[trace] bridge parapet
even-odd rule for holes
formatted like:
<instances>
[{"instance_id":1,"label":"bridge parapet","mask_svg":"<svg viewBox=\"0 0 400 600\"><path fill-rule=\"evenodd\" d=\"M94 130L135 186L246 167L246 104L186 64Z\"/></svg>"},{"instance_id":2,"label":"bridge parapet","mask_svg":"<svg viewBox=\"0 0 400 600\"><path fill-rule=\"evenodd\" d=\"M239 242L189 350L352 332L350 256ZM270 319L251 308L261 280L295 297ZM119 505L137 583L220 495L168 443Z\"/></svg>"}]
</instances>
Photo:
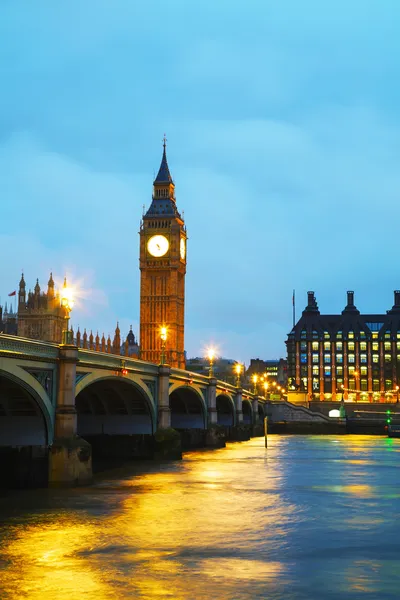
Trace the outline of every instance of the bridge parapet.
<instances>
[{"instance_id":1,"label":"bridge parapet","mask_svg":"<svg viewBox=\"0 0 400 600\"><path fill-rule=\"evenodd\" d=\"M116 370L124 368L153 376L157 375L158 371L158 366L154 364L139 360L114 354L103 353L98 351L78 349L78 365L89 366L99 368L109 368Z\"/></svg>"},{"instance_id":2,"label":"bridge parapet","mask_svg":"<svg viewBox=\"0 0 400 600\"><path fill-rule=\"evenodd\" d=\"M59 356L59 345L53 343L40 341L4 334L0 334L0 355L7 356L13 355L22 356L28 358L43 359L47 360L51 359L56 360Z\"/></svg>"}]
</instances>

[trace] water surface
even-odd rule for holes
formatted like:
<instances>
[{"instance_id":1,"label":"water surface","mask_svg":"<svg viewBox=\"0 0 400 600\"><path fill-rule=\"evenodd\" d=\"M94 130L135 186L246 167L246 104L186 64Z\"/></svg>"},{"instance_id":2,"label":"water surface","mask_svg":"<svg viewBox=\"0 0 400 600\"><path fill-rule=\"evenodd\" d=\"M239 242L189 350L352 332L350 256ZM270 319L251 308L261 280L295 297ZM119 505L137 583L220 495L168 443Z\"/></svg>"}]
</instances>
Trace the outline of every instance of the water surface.
<instances>
[{"instance_id":1,"label":"water surface","mask_svg":"<svg viewBox=\"0 0 400 600\"><path fill-rule=\"evenodd\" d=\"M0 599L94 600L135 598L148 599L200 600L207 599L236 600L260 598L290 600L370 599L383 600L400 598L400 480L399 475L400 441L368 436L270 436L267 451L262 438L229 445L226 449L188 453L182 462L134 465L97 479L93 487L70 490L41 490L13 493L0 499Z\"/></svg>"}]
</instances>

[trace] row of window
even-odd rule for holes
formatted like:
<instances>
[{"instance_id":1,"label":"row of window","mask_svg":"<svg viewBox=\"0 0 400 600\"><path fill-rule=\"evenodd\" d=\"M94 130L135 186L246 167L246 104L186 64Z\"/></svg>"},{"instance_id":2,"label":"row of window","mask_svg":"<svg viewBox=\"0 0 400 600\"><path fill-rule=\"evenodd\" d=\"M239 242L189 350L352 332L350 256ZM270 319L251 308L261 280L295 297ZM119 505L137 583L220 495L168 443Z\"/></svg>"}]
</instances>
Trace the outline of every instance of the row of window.
<instances>
[{"instance_id":1,"label":"row of window","mask_svg":"<svg viewBox=\"0 0 400 600\"><path fill-rule=\"evenodd\" d=\"M334 349L332 342L312 342L311 345L313 351L318 351L323 348L325 352L331 351L331 345L333 351ZM303 353L308 350L308 342L300 342L300 349ZM355 351L355 342L347 342L347 351ZM392 342L384 342L383 346L385 350L390 351L392 348ZM367 342L360 342L359 347L360 351L367 351ZM343 342L336 342L336 351L339 352L343 351ZM379 342L372 342L372 351L379 352ZM400 352L400 340L396 343L396 347Z\"/></svg>"},{"instance_id":2,"label":"row of window","mask_svg":"<svg viewBox=\"0 0 400 600\"><path fill-rule=\"evenodd\" d=\"M348 390L365 392L368 391L368 382L366 379L362 379L359 384L353 379L348 381ZM385 379L384 382L384 390L389 391L393 393L397 393L397 390L393 389L393 381L390 379ZM372 384L372 391L378 392L381 391L380 379L373 379ZM312 389L315 391L320 389L320 383L318 378L313 378L311 383L312 385ZM343 385L343 380L341 379L336 381L336 391L341 393L341 385ZM302 379L304 389L307 389L307 377Z\"/></svg>"},{"instance_id":3,"label":"row of window","mask_svg":"<svg viewBox=\"0 0 400 600\"><path fill-rule=\"evenodd\" d=\"M385 363L390 363L395 358L400 362L400 353L394 356L390 353L384 353L383 358ZM318 353L312 353L312 363L317 365L320 361L320 357ZM308 355L304 353L300 355L300 364L308 364ZM360 364L367 364L367 354L359 354L359 360ZM322 363L328 364L332 363L330 354L324 354ZM355 354L347 354L347 361L350 365L355 363ZM380 361L380 354L372 354L372 363L378 364ZM343 354L336 354L336 364L343 364Z\"/></svg>"},{"instance_id":4,"label":"row of window","mask_svg":"<svg viewBox=\"0 0 400 600\"><path fill-rule=\"evenodd\" d=\"M337 333L331 335L329 332L325 331L323 333L323 340L338 340L347 339L352 340L356 339L365 340L369 337L364 331L360 331L356 338L353 331L349 331L344 337L342 331L338 331ZM371 335L372 339L378 339L379 334L379 330L372 330L375 328L371 328ZM321 339L321 334L317 331L315 329L312 333L312 339L317 340ZM388 340L392 339L392 335L391 330L387 330L384 334L384 339ZM307 331L302 329L301 334L301 339L307 339ZM400 340L400 330L395 334L393 336ZM384 324L378 324L382 326Z\"/></svg>"}]
</instances>

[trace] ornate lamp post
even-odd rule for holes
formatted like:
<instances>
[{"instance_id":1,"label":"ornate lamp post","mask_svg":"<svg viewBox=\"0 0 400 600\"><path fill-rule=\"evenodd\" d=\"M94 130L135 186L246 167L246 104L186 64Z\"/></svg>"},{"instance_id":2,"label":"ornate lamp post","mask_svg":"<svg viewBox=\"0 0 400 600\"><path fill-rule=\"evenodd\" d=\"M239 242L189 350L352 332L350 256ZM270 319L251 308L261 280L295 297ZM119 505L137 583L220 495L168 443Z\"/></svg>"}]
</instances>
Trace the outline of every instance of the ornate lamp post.
<instances>
[{"instance_id":1,"label":"ornate lamp post","mask_svg":"<svg viewBox=\"0 0 400 600\"><path fill-rule=\"evenodd\" d=\"M62 293L61 305L65 308L65 328L62 333L62 342L65 346L73 343L73 340L71 338L69 327L70 312L72 311L74 305L74 301L72 295L72 289L67 287L67 282L65 277Z\"/></svg>"},{"instance_id":2,"label":"ornate lamp post","mask_svg":"<svg viewBox=\"0 0 400 600\"><path fill-rule=\"evenodd\" d=\"M258 375L256 374L254 374L252 378L252 379L254 386L253 392L256 396L258 394L257 385L258 379Z\"/></svg>"},{"instance_id":3,"label":"ornate lamp post","mask_svg":"<svg viewBox=\"0 0 400 600\"><path fill-rule=\"evenodd\" d=\"M234 368L236 375L236 387L238 387L239 388L241 384L241 379L242 365L239 363L237 363Z\"/></svg>"},{"instance_id":4,"label":"ornate lamp post","mask_svg":"<svg viewBox=\"0 0 400 600\"><path fill-rule=\"evenodd\" d=\"M165 365L165 352L166 348L167 332L167 327L165 326L161 326L160 330L161 346L161 365Z\"/></svg>"},{"instance_id":5,"label":"ornate lamp post","mask_svg":"<svg viewBox=\"0 0 400 600\"><path fill-rule=\"evenodd\" d=\"M209 361L209 376L210 378L214 376L213 369L213 365L215 358L215 350L212 348L210 348L207 353L207 357Z\"/></svg>"},{"instance_id":6,"label":"ornate lamp post","mask_svg":"<svg viewBox=\"0 0 400 600\"><path fill-rule=\"evenodd\" d=\"M399 403L399 389L400 389L398 385L397 384L395 389L396 391L396 403Z\"/></svg>"},{"instance_id":7,"label":"ornate lamp post","mask_svg":"<svg viewBox=\"0 0 400 600\"><path fill-rule=\"evenodd\" d=\"M268 392L269 385L268 381L264 381L263 385L265 393L265 397L267 400L267 390Z\"/></svg>"}]
</instances>

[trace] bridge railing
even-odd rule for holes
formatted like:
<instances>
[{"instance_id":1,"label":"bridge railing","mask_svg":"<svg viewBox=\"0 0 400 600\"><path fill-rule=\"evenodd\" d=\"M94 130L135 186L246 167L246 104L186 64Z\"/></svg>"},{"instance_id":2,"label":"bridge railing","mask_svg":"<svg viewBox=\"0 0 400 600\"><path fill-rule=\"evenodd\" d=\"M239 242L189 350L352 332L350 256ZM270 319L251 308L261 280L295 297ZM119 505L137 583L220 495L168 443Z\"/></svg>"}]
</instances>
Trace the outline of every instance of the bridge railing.
<instances>
[{"instance_id":1,"label":"bridge railing","mask_svg":"<svg viewBox=\"0 0 400 600\"><path fill-rule=\"evenodd\" d=\"M153 375L157 373L158 369L157 365L133 358L126 357L121 355L105 353L86 349L78 349L78 365L89 366L96 366L100 368L109 368L115 370L120 370L124 368L143 373L147 373Z\"/></svg>"},{"instance_id":2,"label":"bridge railing","mask_svg":"<svg viewBox=\"0 0 400 600\"><path fill-rule=\"evenodd\" d=\"M58 344L40 341L4 334L0 334L0 355L6 356L9 355L14 355L40 358L51 359L57 359L59 355L59 348Z\"/></svg>"}]
</instances>

